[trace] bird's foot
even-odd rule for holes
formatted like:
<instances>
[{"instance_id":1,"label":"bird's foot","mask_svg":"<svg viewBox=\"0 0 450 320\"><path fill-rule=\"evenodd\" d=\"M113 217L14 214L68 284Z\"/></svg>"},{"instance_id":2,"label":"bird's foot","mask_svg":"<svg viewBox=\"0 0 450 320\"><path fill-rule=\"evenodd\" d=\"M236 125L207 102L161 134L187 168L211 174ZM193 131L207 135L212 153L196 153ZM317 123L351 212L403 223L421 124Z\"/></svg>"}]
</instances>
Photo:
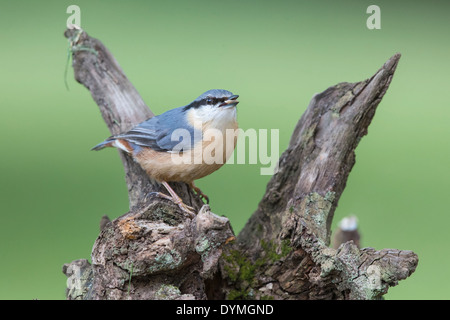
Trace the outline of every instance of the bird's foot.
<instances>
[{"instance_id":1,"label":"bird's foot","mask_svg":"<svg viewBox=\"0 0 450 320\"><path fill-rule=\"evenodd\" d=\"M201 191L201 189L195 186L194 183L191 183L191 187L195 192L202 200L206 201L207 204L209 204L209 197Z\"/></svg>"}]
</instances>

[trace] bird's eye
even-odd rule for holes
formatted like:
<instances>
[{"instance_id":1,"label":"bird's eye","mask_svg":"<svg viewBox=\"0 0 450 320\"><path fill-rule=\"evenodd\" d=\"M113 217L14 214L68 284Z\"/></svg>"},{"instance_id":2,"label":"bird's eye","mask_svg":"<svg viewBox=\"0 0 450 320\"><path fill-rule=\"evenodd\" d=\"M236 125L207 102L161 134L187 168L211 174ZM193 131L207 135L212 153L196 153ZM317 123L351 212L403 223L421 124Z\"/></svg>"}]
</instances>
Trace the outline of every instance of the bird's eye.
<instances>
[{"instance_id":1,"label":"bird's eye","mask_svg":"<svg viewBox=\"0 0 450 320\"><path fill-rule=\"evenodd\" d=\"M208 104L212 104L213 103L213 99L211 98L207 98L207 102Z\"/></svg>"}]
</instances>

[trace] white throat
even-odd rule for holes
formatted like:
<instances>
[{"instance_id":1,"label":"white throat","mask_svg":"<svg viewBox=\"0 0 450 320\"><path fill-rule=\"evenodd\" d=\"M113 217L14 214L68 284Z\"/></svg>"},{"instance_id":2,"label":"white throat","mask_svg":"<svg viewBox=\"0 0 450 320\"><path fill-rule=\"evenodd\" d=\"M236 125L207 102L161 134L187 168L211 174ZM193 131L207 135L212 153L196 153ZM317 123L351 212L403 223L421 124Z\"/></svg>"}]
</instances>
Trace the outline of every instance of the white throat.
<instances>
[{"instance_id":1,"label":"white throat","mask_svg":"<svg viewBox=\"0 0 450 320\"><path fill-rule=\"evenodd\" d=\"M209 128L213 128L221 131L232 128L236 127L236 107L208 107L192 108L188 113L188 120L193 126L197 128L201 128L205 131L205 126Z\"/></svg>"}]
</instances>

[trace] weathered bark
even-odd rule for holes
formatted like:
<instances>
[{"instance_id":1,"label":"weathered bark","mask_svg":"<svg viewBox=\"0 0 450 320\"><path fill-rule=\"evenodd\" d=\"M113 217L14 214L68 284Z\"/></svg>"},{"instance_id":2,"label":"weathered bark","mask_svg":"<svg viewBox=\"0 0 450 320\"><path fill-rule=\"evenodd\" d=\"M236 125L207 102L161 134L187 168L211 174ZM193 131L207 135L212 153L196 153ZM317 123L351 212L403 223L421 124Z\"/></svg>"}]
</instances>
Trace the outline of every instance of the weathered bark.
<instances>
[{"instance_id":1,"label":"weathered bark","mask_svg":"<svg viewBox=\"0 0 450 320\"><path fill-rule=\"evenodd\" d=\"M400 57L398 53L391 58L369 79L356 83L341 83L315 95L295 129L288 148L280 158L278 171L269 182L264 197L236 240L227 218L214 215L185 184L173 184L184 201L200 210L194 219L187 218L172 202L148 195L150 191L159 190L159 185L150 182L138 165L120 151L125 169L130 201L130 212L104 225L92 251L92 266L85 260L77 260L63 267L68 279L67 299L334 299L376 299L386 293L389 287L406 278L415 270L419 258L412 252L390 249L377 251L371 248L359 249L352 241L344 243L335 249L329 247L333 215L355 160L354 150L366 132L378 106L390 83ZM78 30L67 30L65 34L72 47L75 78L89 89L100 109L107 126L113 134L124 131L152 115L107 49L97 40Z\"/></svg>"}]
</instances>

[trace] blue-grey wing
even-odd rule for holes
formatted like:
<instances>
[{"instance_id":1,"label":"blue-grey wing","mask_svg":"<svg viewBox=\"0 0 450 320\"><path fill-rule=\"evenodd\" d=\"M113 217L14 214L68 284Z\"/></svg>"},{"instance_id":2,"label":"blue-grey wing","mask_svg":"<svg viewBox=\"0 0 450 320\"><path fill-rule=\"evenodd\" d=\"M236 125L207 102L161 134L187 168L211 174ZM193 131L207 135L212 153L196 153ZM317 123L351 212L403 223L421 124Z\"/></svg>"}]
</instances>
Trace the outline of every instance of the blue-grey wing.
<instances>
[{"instance_id":1,"label":"blue-grey wing","mask_svg":"<svg viewBox=\"0 0 450 320\"><path fill-rule=\"evenodd\" d=\"M201 133L195 132L193 127L186 122L185 115L181 108L176 108L168 111L160 115L151 118L139 124L128 132L115 136L116 139L124 139L136 145L143 147L149 147L157 151L179 151L192 149L194 145L199 138L201 139Z\"/></svg>"}]
</instances>

